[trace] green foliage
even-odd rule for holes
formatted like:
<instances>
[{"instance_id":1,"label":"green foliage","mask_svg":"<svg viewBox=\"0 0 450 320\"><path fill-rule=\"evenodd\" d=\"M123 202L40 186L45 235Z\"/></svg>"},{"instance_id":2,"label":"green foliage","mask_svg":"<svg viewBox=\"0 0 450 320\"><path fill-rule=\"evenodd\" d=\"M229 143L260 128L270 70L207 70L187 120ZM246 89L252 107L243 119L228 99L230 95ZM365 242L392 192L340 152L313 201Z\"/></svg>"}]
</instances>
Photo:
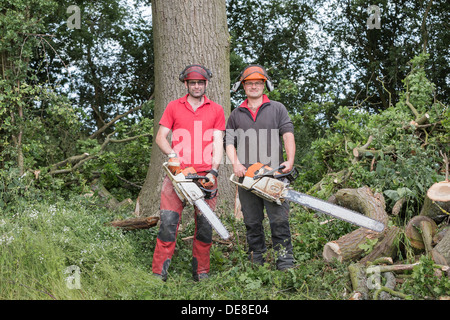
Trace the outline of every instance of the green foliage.
<instances>
[{"instance_id":1,"label":"green foliage","mask_svg":"<svg viewBox=\"0 0 450 320\"><path fill-rule=\"evenodd\" d=\"M433 260L429 256L422 255L419 262L413 269L412 273L402 286L402 290L410 294L417 296L436 299L443 295L447 295L450 291L450 282L449 278L442 274L439 274Z\"/></svg>"},{"instance_id":2,"label":"green foliage","mask_svg":"<svg viewBox=\"0 0 450 320\"><path fill-rule=\"evenodd\" d=\"M445 128L437 130L425 128L419 130L408 124L411 120L421 116L426 112L429 116L429 122L439 127L449 110L441 104L432 102L433 85L424 76L424 65L427 60L427 55L421 55L411 61L412 69L405 81L405 90L401 95L403 100L379 114L371 114L359 109L344 107L339 107L335 122L326 131L324 137L313 141L311 149L314 153L305 158L300 165L309 169L302 176L310 182L309 186L320 181L320 189L314 187L312 190L325 198L329 196L339 188L346 187L358 187L367 185L379 192L383 192L387 200L387 211L402 197L407 197L407 218L417 214L422 203L427 189L434 183L443 179L440 169L442 162L441 152L448 152L450 132ZM374 139L362 155L356 160L353 154L353 148L362 146L368 141L370 136ZM406 102L407 95L416 108L417 114L414 114Z\"/></svg>"}]
</instances>

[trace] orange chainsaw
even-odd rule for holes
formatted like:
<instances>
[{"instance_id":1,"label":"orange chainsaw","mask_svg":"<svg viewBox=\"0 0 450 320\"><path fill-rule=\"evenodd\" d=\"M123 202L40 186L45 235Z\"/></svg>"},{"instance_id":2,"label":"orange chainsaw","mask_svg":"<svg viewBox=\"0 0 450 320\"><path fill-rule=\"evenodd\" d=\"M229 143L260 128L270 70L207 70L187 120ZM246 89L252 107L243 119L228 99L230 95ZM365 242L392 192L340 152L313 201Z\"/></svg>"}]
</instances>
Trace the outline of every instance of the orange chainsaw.
<instances>
[{"instance_id":1,"label":"orange chainsaw","mask_svg":"<svg viewBox=\"0 0 450 320\"><path fill-rule=\"evenodd\" d=\"M260 163L255 163L248 168L244 177L240 178L232 174L230 178L230 181L242 188L250 191L260 197L269 201L274 202L280 205L283 201L287 200L326 214L347 222L378 232L382 232L385 228L384 224L376 220L370 218L359 213L328 202L296 191L290 187L290 183L297 179L298 173L295 167L290 173L282 173L278 171L284 168L284 165L274 169Z\"/></svg>"},{"instance_id":2,"label":"orange chainsaw","mask_svg":"<svg viewBox=\"0 0 450 320\"><path fill-rule=\"evenodd\" d=\"M186 168L175 174L175 175L169 170L167 161L163 165L163 166L174 187L174 189L181 201L186 201L190 204L196 206L205 217L210 224L224 240L227 240L230 236L227 230L211 208L208 205L205 200L216 195L216 189L211 190L203 187L199 181L203 179L207 181L210 180L205 176L198 175L195 169L191 167Z\"/></svg>"}]
</instances>

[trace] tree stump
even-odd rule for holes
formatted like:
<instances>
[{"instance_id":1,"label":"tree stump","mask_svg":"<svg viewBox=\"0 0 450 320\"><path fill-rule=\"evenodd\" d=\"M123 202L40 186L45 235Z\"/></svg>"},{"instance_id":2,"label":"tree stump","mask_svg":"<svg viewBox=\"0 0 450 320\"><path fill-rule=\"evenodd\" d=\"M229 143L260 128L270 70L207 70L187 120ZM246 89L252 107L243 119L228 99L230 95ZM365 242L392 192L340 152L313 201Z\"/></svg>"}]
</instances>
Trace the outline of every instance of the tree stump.
<instances>
[{"instance_id":1,"label":"tree stump","mask_svg":"<svg viewBox=\"0 0 450 320\"><path fill-rule=\"evenodd\" d=\"M420 213L420 215L429 217L435 221L436 223L440 223L445 218L449 216L450 212L450 182L446 181L444 181L437 183L433 184L429 189L425 198L424 204Z\"/></svg>"},{"instance_id":2,"label":"tree stump","mask_svg":"<svg viewBox=\"0 0 450 320\"><path fill-rule=\"evenodd\" d=\"M387 225L388 217L385 211L385 203L382 194L373 194L369 187L365 186L357 189L341 189L335 194L336 203L342 206L361 213L371 218L381 222ZM364 228L359 228L348 234L343 236L337 240L329 242L324 246L323 252L323 256L326 261L330 261L336 258L339 262L357 259L364 253L364 249L361 248L361 244L363 244L369 239L377 239L385 235L386 230L381 233Z\"/></svg>"}]
</instances>

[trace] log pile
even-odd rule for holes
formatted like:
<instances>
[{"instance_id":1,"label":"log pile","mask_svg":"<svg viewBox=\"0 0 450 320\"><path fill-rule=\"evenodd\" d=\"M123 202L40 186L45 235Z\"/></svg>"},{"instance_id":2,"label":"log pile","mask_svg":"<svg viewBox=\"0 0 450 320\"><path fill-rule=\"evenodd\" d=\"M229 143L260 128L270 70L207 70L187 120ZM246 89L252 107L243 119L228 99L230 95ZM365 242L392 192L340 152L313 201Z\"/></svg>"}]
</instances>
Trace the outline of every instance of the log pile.
<instances>
[{"instance_id":1,"label":"log pile","mask_svg":"<svg viewBox=\"0 0 450 320\"><path fill-rule=\"evenodd\" d=\"M450 278L450 228L448 224L450 217L450 182L447 180L436 184L428 190L425 202L419 215L411 218L405 227L389 226L389 218L382 194L372 192L367 186L356 189L342 189L337 192L332 199L337 204L361 213L384 223L386 227L384 231L379 233L364 228L360 228L333 241L326 243L323 249L323 257L325 261L353 262L348 268L353 289L352 300L363 299L404 299L411 298L395 290L396 276L407 271L411 271L419 263L393 264L401 249L400 239L404 237L416 256L427 255L434 261L436 270ZM371 251L367 252L368 243L372 245Z\"/></svg>"}]
</instances>

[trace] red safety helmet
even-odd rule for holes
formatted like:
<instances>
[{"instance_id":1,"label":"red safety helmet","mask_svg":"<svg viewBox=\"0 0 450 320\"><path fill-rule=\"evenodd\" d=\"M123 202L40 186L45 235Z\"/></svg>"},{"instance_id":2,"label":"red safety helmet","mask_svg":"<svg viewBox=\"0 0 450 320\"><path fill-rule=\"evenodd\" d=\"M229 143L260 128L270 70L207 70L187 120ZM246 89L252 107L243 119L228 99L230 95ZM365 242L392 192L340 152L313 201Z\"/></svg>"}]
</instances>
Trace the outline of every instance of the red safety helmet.
<instances>
[{"instance_id":1,"label":"red safety helmet","mask_svg":"<svg viewBox=\"0 0 450 320\"><path fill-rule=\"evenodd\" d=\"M189 65L181 72L179 76L179 80L182 82L189 80L209 80L212 76L212 74L210 70L201 65Z\"/></svg>"}]
</instances>

